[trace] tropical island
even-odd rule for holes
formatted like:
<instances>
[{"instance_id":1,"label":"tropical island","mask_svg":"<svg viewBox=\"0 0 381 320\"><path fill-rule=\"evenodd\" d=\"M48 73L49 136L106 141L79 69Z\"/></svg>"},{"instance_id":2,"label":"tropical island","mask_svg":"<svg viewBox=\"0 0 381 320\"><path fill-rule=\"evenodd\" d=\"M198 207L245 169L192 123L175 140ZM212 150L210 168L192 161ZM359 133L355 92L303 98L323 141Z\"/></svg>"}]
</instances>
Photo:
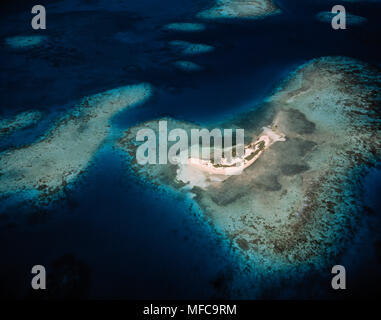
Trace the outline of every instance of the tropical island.
<instances>
[{"instance_id":1,"label":"tropical island","mask_svg":"<svg viewBox=\"0 0 381 320\"><path fill-rule=\"evenodd\" d=\"M236 147L232 147L232 154L234 156L230 159L224 156L218 164L213 160L207 160L191 157L188 160L188 165L198 169L209 174L222 175L237 175L241 174L243 170L252 165L261 155L268 148L274 143L278 141L285 141L285 138L283 134L279 134L274 131L275 130L264 126L262 135L254 141L244 147L244 153L241 157L236 154Z\"/></svg>"},{"instance_id":2,"label":"tropical island","mask_svg":"<svg viewBox=\"0 0 381 320\"><path fill-rule=\"evenodd\" d=\"M136 163L135 152L139 144L134 140L139 129L148 127L157 132L160 119L148 121L127 129L117 145L125 153L126 167L146 182L162 190L167 188L188 195L200 210L208 223L227 237L231 242L232 248L239 251L247 262L237 266L237 274L250 276L254 272L265 288L269 278L286 277L291 274L303 274L324 270L343 253L355 235L362 212L361 189L356 187L366 173L364 166L373 166L380 160L381 150L379 125L380 121L379 108L381 79L379 69L353 59L342 57L324 57L309 61L292 72L260 109L257 108L229 121L212 125L216 127L244 128L246 138L260 137L245 147L244 169L237 175L220 174L226 167L190 160L188 164L142 165ZM196 124L168 118L168 127L190 131ZM238 296L252 295L252 289L240 282ZM222 164L230 167L235 161Z\"/></svg>"}]
</instances>

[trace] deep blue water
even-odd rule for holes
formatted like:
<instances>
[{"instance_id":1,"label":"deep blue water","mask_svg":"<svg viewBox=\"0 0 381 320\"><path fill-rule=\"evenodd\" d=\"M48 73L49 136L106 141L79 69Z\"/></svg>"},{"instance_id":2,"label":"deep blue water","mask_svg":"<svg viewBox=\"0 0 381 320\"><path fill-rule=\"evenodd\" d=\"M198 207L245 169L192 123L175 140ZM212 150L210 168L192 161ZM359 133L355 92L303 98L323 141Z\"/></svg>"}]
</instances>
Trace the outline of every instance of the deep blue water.
<instances>
[{"instance_id":1,"label":"deep blue water","mask_svg":"<svg viewBox=\"0 0 381 320\"><path fill-rule=\"evenodd\" d=\"M75 48L78 52L73 61L57 67L39 53L31 57L0 48L0 88L1 114L6 116L32 108L44 111L47 118L38 126L19 133L0 144L1 149L32 142L49 127L53 119L81 97L124 85L142 81L151 83L155 87L152 99L139 108L122 112L112 120L114 128L123 129L147 120L164 116L204 123L222 120L256 107L295 67L312 58L331 55L342 55L356 58L381 66L380 26L381 3L344 3L347 11L368 18L368 24L349 28L345 31L333 31L330 26L316 21L313 16L320 11L326 11L341 1L276 1L282 9L283 14L257 21L232 22L228 24L208 23L205 32L187 34L161 31L159 26L174 21L192 21L192 16L209 1L197 1L190 12L172 13L171 8L177 0L160 1L160 13L144 11L142 5L137 13L125 12L69 12L51 17L46 33L57 38L62 30L78 28L78 32L63 35L68 48ZM68 193L68 198L51 209L32 214L27 208L16 208L0 215L0 284L16 296L24 295L30 279L29 269L37 263L52 267L52 262L67 254L71 254L84 265L90 281L84 284L83 297L118 298L206 298L227 295L219 289L218 280L222 278L228 285L230 272L236 261L222 235L215 235L199 216L194 217L184 198L170 194L165 194L143 184L124 167L123 160L107 143L97 154L91 166L78 185ZM197 56L190 59L205 67L205 71L192 74L183 73L171 67L171 63L179 57L168 48L167 42L175 39L211 44L217 48L214 53ZM7 17L14 27L2 23L0 37L30 32L29 23L20 23L28 11L29 3L25 1ZM372 209L372 218L379 224L380 203L379 198L381 175L379 171L366 179L367 201ZM116 32L131 30L145 41L133 50L125 44L112 40ZM380 251L368 254L372 263L379 263ZM378 229L371 232L379 249ZM143 63L136 60L135 55L144 56ZM360 277L362 270L353 276Z\"/></svg>"}]
</instances>

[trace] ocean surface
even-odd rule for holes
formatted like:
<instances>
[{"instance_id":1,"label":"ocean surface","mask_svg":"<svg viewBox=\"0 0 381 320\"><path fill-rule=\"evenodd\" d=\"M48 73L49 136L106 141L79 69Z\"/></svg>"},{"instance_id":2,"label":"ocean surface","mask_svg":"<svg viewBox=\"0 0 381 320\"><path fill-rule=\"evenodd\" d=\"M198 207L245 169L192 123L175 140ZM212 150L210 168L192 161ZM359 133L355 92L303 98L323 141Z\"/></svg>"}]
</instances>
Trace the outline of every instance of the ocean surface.
<instances>
[{"instance_id":1,"label":"ocean surface","mask_svg":"<svg viewBox=\"0 0 381 320\"><path fill-rule=\"evenodd\" d=\"M47 267L47 272L55 275L56 286L65 286L67 273L77 280L69 280L72 287L66 288L63 297L148 299L153 298L229 298L229 287L220 289L229 281L229 272L239 260L222 234L216 233L203 218L198 209L185 197L166 190L159 190L145 183L128 170L120 154L112 147L116 137L127 128L145 121L165 116L206 125L236 116L259 106L291 71L312 58L336 55L352 57L381 67L381 2L303 1L289 0L275 1L283 13L260 20L245 20L226 22L205 22L206 30L201 32L181 32L162 30L163 25L174 22L200 22L193 16L212 1L176 0L146 1L125 1L119 11L117 1L111 1L109 10L99 9L97 1L83 1L88 6L76 11L74 1L55 1L47 6L48 27L44 34L65 41L64 46L56 45L56 56L45 56L40 51L30 54L15 52L0 46L0 116L7 117L30 109L43 111L44 117L40 124L16 133L0 142L0 151L31 143L40 137L54 121L82 97L132 83L149 82L154 88L153 97L142 106L119 113L112 121L112 133L94 157L90 166L77 184L68 190L65 199L48 208L11 207L0 213L0 296L29 297L30 268L38 263ZM372 280L381 276L376 268L366 269L368 265L379 266L381 254L379 233L381 205L380 201L381 167L369 173L364 182L365 201L369 211L369 224L365 224L366 241L360 240L358 245L364 246L364 257L352 275L356 286L355 295L361 295L365 286L372 292ZM1 13L0 38L24 34L38 34L30 28L30 1L21 1L19 7L9 4ZM172 65L180 56L167 45L173 39L213 45L214 52L188 58L204 67L204 71L189 73L176 70ZM366 24L334 32L330 25L315 20L316 13L330 10L334 4L344 4L348 12L367 18ZM134 33L134 46L114 39L118 32ZM305 288L291 295L304 299ZM72 59L67 58L68 52L72 53Z\"/></svg>"}]
</instances>

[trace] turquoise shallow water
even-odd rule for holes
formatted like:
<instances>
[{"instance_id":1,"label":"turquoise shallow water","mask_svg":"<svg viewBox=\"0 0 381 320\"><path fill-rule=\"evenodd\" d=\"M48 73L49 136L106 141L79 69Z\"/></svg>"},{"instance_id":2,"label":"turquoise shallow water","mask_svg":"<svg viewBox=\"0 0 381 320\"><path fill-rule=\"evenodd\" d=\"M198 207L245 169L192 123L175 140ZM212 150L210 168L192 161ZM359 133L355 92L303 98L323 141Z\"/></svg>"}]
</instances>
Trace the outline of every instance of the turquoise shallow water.
<instances>
[{"instance_id":1,"label":"turquoise shallow water","mask_svg":"<svg viewBox=\"0 0 381 320\"><path fill-rule=\"evenodd\" d=\"M24 270L35 264L46 264L58 278L65 273L54 267L53 262L69 253L88 268L82 271L79 283L80 290L67 292L68 296L111 298L192 298L229 297L232 278L240 258L232 251L223 235L216 234L197 214L197 208L189 209L189 201L175 194L159 191L143 183L124 167L123 160L111 146L120 131L143 121L165 116L206 124L226 119L257 107L295 67L312 58L330 55L344 55L380 65L379 26L380 4L347 4L352 13L366 17L369 23L338 34L314 19L316 13L327 9L335 1L277 1L284 14L259 21L232 22L228 24L205 23L205 30L197 33L181 33L161 29L167 23L194 20L193 15L209 1L184 1L181 13L172 5L175 1L161 2L160 11L156 11L152 1L140 2L129 9L109 11L73 11L70 2L61 1L46 33L54 40L41 49L22 52L7 49L2 43L0 54L2 72L0 78L1 115L6 116L33 108L44 112L41 123L1 140L0 150L35 142L72 103L85 96L124 85L144 81L154 85L153 97L141 107L121 112L112 121L113 133L93 159L92 165L78 183L68 189L65 199L48 208L13 207L0 214L0 250L2 257L0 268L0 294L10 294L18 297L27 295L28 273ZM374 265L379 264L379 229L370 227L379 225L379 208L378 195L380 176L378 172L366 179L366 200L370 208L369 221L365 221L359 246L364 246L364 262ZM203 67L203 71L188 74L172 68L174 62L181 58L169 48L168 41L179 40L214 45L215 51L190 59ZM273 292L269 278L269 290L264 295L270 298L305 297L312 286L320 293L320 283L327 275L311 275L311 287L284 288L283 292ZM0 38L32 32L23 24L12 25L3 19ZM360 289L371 275L380 276L375 267L362 282L365 266L360 263L352 274ZM127 30L134 33L134 48L115 38L115 34ZM10 18L22 19L24 13L14 10ZM78 273L77 265L68 259L67 265ZM16 281L7 280L10 273ZM354 261L350 253L345 259Z\"/></svg>"}]
</instances>

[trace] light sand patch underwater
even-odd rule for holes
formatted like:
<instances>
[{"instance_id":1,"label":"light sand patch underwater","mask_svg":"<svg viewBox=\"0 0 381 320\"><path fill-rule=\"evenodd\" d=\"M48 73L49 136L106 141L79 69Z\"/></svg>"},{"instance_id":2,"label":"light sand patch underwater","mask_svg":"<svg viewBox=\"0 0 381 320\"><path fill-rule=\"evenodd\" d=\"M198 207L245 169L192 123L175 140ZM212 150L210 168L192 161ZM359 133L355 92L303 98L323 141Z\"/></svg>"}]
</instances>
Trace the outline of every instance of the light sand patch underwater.
<instances>
[{"instance_id":1,"label":"light sand patch underwater","mask_svg":"<svg viewBox=\"0 0 381 320\"><path fill-rule=\"evenodd\" d=\"M280 13L280 9L278 9L272 0L217 0L214 6L201 12L196 15L200 18L211 19L233 19L231 18L256 19L266 17L266 16L275 14Z\"/></svg>"},{"instance_id":2,"label":"light sand patch underwater","mask_svg":"<svg viewBox=\"0 0 381 320\"><path fill-rule=\"evenodd\" d=\"M214 47L209 45L204 44L192 43L185 41L178 40L174 40L169 42L170 45L181 52L182 54L187 55L195 55L210 52L214 50Z\"/></svg>"},{"instance_id":3,"label":"light sand patch underwater","mask_svg":"<svg viewBox=\"0 0 381 320\"><path fill-rule=\"evenodd\" d=\"M164 29L173 31L190 32L198 32L203 31L206 29L204 24L200 23L193 23L179 22L177 23L173 23L167 24L164 28Z\"/></svg>"},{"instance_id":4,"label":"light sand patch underwater","mask_svg":"<svg viewBox=\"0 0 381 320\"><path fill-rule=\"evenodd\" d=\"M31 35L29 36L19 36L9 37L5 39L5 41L6 45L14 49L26 49L36 47L47 41L48 37L46 36L35 35Z\"/></svg>"},{"instance_id":5,"label":"light sand patch underwater","mask_svg":"<svg viewBox=\"0 0 381 320\"><path fill-rule=\"evenodd\" d=\"M182 70L182 71L191 72L202 71L203 69L203 67L191 61L185 61L181 60L179 61L175 61L173 64L176 68Z\"/></svg>"},{"instance_id":6,"label":"light sand patch underwater","mask_svg":"<svg viewBox=\"0 0 381 320\"><path fill-rule=\"evenodd\" d=\"M143 127L157 128L157 121L148 122L128 130L119 142L119 147L126 151L126 160L136 173L154 184L164 184L182 192L190 192L195 195L194 200L202 210L207 220L230 239L233 247L246 259L246 263L235 271L237 279L247 279L247 283L237 283L233 296L240 297L252 297L254 291L267 287L269 279L276 281L275 286L288 279L294 284L306 274L316 271L328 270L350 245L361 219L362 211L360 188L363 168L373 166L381 157L381 117L380 113L381 97L381 70L355 60L343 57L329 57L313 60L297 69L267 101L262 108L221 124L220 128L245 128L245 137L250 140L260 135L264 126L275 128L286 136L286 141L275 142L250 166L237 176L221 177L202 174L198 171L183 171L179 176L179 167L175 165L138 165L134 159L137 143L135 139L136 131ZM188 130L195 125L172 120L171 126Z\"/></svg>"},{"instance_id":7,"label":"light sand patch underwater","mask_svg":"<svg viewBox=\"0 0 381 320\"><path fill-rule=\"evenodd\" d=\"M138 84L115 89L83 98L81 102L59 121L44 138L33 144L20 148L8 150L0 154L0 195L2 196L20 192L37 191L41 201L49 201L49 197L59 191L69 183L74 181L87 167L93 156L109 133L109 120L118 112L128 107L133 107L149 98L152 88L147 84Z\"/></svg>"}]
</instances>

